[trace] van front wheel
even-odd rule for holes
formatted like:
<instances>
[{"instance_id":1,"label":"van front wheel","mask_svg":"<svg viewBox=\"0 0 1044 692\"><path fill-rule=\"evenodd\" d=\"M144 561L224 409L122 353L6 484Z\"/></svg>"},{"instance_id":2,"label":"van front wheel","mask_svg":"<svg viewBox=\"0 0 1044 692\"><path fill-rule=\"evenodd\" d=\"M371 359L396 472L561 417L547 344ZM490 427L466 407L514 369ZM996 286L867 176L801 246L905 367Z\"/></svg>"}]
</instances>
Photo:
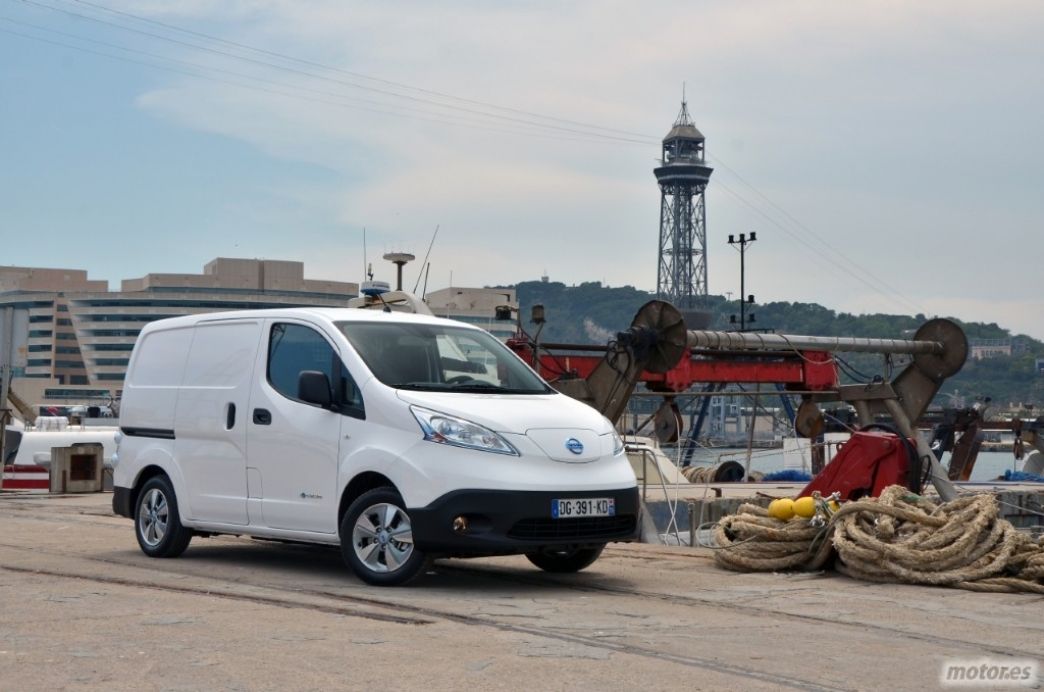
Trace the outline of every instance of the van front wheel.
<instances>
[{"instance_id":1,"label":"van front wheel","mask_svg":"<svg viewBox=\"0 0 1044 692\"><path fill-rule=\"evenodd\" d=\"M420 574L427 564L427 558L413 543L412 523L399 494L391 488L383 487L365 492L349 506L340 526L340 538L343 559L359 578L370 584L388 586L405 584Z\"/></svg>"},{"instance_id":2,"label":"van front wheel","mask_svg":"<svg viewBox=\"0 0 1044 692\"><path fill-rule=\"evenodd\" d=\"M591 565L601 554L605 546L601 545L591 548L583 548L560 550L549 550L526 553L526 557L536 566L545 571L555 573L568 573L577 572Z\"/></svg>"},{"instance_id":3,"label":"van front wheel","mask_svg":"<svg viewBox=\"0 0 1044 692\"><path fill-rule=\"evenodd\" d=\"M181 524L176 497L172 485L166 476L160 475L149 479L140 490L135 509L135 532L141 550L150 557L177 557L185 551L192 537L192 531Z\"/></svg>"}]
</instances>

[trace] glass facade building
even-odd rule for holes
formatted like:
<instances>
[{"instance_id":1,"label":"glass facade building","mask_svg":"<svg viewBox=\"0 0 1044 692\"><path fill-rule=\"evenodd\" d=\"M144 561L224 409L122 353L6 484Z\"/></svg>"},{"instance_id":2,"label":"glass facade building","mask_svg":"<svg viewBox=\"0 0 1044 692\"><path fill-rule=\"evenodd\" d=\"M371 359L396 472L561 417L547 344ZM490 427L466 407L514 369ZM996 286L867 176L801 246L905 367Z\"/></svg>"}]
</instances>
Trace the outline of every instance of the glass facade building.
<instances>
[{"instance_id":1,"label":"glass facade building","mask_svg":"<svg viewBox=\"0 0 1044 692\"><path fill-rule=\"evenodd\" d=\"M108 282L88 279L86 270L10 267L0 267L0 353L11 353L12 384L25 400L40 404L80 398L90 400L118 396L136 337L147 323L163 318L214 311L308 306L341 307L358 294L357 283L305 279L303 263L289 261L218 258L205 265L203 274L148 274L140 278L122 281L119 291L110 291Z\"/></svg>"}]
</instances>

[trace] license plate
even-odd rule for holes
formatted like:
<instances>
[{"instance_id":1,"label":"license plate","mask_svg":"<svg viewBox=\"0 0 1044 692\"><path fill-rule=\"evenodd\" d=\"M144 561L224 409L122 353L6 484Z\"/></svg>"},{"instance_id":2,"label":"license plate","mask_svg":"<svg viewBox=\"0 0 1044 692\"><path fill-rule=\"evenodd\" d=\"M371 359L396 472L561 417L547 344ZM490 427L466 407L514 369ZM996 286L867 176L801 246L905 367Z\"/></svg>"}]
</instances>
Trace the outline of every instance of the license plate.
<instances>
[{"instance_id":1,"label":"license plate","mask_svg":"<svg viewBox=\"0 0 1044 692\"><path fill-rule=\"evenodd\" d=\"M582 499L560 499L552 500L551 513L552 518L602 517L607 516L615 516L615 498L584 498Z\"/></svg>"}]
</instances>

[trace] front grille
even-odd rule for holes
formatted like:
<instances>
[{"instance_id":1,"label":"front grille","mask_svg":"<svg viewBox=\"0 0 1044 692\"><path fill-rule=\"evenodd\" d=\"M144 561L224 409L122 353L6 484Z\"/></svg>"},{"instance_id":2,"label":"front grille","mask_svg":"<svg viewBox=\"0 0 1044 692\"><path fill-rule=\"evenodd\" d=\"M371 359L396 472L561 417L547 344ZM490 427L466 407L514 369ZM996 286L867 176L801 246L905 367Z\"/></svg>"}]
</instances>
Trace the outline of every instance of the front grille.
<instances>
[{"instance_id":1,"label":"front grille","mask_svg":"<svg viewBox=\"0 0 1044 692\"><path fill-rule=\"evenodd\" d=\"M565 519L543 518L529 518L518 521L508 532L507 537L524 540L605 540L633 535L636 525L636 517L632 515L620 515L609 517L590 517Z\"/></svg>"}]
</instances>

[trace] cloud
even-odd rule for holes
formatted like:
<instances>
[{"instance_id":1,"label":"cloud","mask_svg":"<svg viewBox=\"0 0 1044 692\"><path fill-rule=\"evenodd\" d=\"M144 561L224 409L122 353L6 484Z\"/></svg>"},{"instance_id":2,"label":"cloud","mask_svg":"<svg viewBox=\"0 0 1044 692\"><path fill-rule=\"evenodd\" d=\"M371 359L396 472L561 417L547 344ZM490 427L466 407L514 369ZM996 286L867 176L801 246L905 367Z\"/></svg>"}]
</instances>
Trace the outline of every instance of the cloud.
<instances>
[{"instance_id":1,"label":"cloud","mask_svg":"<svg viewBox=\"0 0 1044 692\"><path fill-rule=\"evenodd\" d=\"M761 239L749 258L748 290L762 299L811 300L836 308L891 312L925 310L999 322L1044 337L1029 314L1037 282L1022 258L1040 255L1044 213L1036 189L1044 146L1037 133L1044 111L1042 82L1044 6L1034 0L889 2L670 2L482 3L473 1L384 3L195 0L177 2L123 2L118 7L266 50L246 53L229 44L206 45L250 60L148 40L148 49L244 76L209 71L219 82L165 75L136 99L141 112L184 128L241 142L276 160L328 170L331 180L290 182L287 195L325 218L321 248L302 246L298 235L270 241L265 251L304 255L320 269L357 265L359 229L368 227L372 248L424 251L436 223L443 227L432 255L432 277L481 285L535 278L544 271L568 283L595 280L655 289L659 194L651 170L674 115L682 81L709 152L718 162L708 193L708 263L712 291L738 290L738 262L723 241L728 234L757 229ZM575 123L592 123L649 136L648 144L590 140L590 128ZM336 67L326 71L279 54ZM478 102L509 105L514 111L492 109ZM553 114L561 120L541 120L528 113ZM474 102L454 101L438 94L457 94ZM413 85L412 90L360 75ZM826 244L836 247L858 267L838 257ZM536 120L557 127L537 133Z\"/></svg>"}]
</instances>

